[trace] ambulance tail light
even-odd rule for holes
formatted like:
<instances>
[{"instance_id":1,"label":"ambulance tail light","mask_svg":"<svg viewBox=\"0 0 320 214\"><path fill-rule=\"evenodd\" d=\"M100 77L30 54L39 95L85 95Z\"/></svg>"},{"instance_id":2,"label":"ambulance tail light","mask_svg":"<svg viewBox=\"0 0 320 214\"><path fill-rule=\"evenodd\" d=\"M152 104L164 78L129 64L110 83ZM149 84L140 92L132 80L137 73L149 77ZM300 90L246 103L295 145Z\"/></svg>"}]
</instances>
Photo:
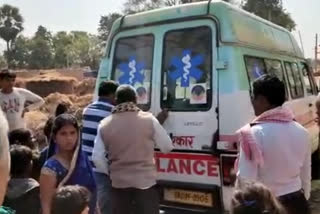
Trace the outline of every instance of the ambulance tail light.
<instances>
[{"instance_id":1,"label":"ambulance tail light","mask_svg":"<svg viewBox=\"0 0 320 214\"><path fill-rule=\"evenodd\" d=\"M234 167L235 161L237 157L235 156L237 155L223 155L221 156L222 170L222 177L223 185L225 186L229 186L234 185L234 183L236 179L236 173Z\"/></svg>"}]
</instances>

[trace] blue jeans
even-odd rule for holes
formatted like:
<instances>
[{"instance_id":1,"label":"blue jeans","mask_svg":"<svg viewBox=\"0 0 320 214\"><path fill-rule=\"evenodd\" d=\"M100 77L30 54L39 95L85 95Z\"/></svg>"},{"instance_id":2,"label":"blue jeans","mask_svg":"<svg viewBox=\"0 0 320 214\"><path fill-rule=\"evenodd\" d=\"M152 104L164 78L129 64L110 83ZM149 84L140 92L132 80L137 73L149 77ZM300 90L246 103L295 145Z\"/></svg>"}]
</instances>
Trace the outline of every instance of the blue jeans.
<instances>
[{"instance_id":1,"label":"blue jeans","mask_svg":"<svg viewBox=\"0 0 320 214\"><path fill-rule=\"evenodd\" d=\"M112 214L111 199L111 181L109 176L105 174L96 172L94 172L94 174L97 186L98 202L101 213L102 214Z\"/></svg>"}]
</instances>

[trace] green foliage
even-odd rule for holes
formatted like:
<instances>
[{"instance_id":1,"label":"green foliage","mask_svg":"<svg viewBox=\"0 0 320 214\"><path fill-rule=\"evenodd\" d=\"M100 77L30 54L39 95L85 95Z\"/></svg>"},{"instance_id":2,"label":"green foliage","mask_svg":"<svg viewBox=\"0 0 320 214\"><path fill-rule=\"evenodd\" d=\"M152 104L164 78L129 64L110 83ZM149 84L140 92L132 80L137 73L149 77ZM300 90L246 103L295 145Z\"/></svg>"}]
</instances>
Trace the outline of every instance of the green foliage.
<instances>
[{"instance_id":1,"label":"green foliage","mask_svg":"<svg viewBox=\"0 0 320 214\"><path fill-rule=\"evenodd\" d=\"M5 51L4 54L6 58L11 57L11 68L18 68L45 69L56 67L61 68L76 66L89 66L93 69L98 69L102 53L98 36L79 31L75 31L68 33L63 31L56 33L53 37L51 34L45 27L39 26L38 30L33 37L29 39L23 36L18 36L15 42L15 48L11 51Z\"/></svg>"},{"instance_id":2,"label":"green foliage","mask_svg":"<svg viewBox=\"0 0 320 214\"><path fill-rule=\"evenodd\" d=\"M291 31L295 29L296 24L289 13L283 8L282 1L280 0L246 0L242 6L243 8L244 9L257 15L276 24L281 26Z\"/></svg>"},{"instance_id":3,"label":"green foliage","mask_svg":"<svg viewBox=\"0 0 320 214\"><path fill-rule=\"evenodd\" d=\"M6 68L7 66L7 64L5 56L1 55L0 56L0 69Z\"/></svg>"},{"instance_id":4,"label":"green foliage","mask_svg":"<svg viewBox=\"0 0 320 214\"><path fill-rule=\"evenodd\" d=\"M29 67L32 69L39 69L46 68L44 69L52 68L53 64L53 51L52 36L50 32L44 27L43 26L39 26L37 31L31 41L30 46L30 50Z\"/></svg>"},{"instance_id":5,"label":"green foliage","mask_svg":"<svg viewBox=\"0 0 320 214\"><path fill-rule=\"evenodd\" d=\"M123 13L126 14L132 14L149 10L162 7L164 4L164 2L163 1L155 0L127 0L124 4L124 8Z\"/></svg>"},{"instance_id":6,"label":"green foliage","mask_svg":"<svg viewBox=\"0 0 320 214\"><path fill-rule=\"evenodd\" d=\"M55 53L54 56L54 66L59 68L68 67L69 67L71 63L69 58L68 58L71 54L70 55L70 50L69 48L72 44L72 40L71 36L69 36L67 32L63 31L57 33L56 34L53 38L53 48Z\"/></svg>"},{"instance_id":7,"label":"green foliage","mask_svg":"<svg viewBox=\"0 0 320 214\"><path fill-rule=\"evenodd\" d=\"M87 32L75 31L69 33L67 32L59 32L54 35L43 26L39 26L36 32L32 38L27 38L18 34L23 30L23 18L20 13L18 8L7 5L3 5L0 9L0 36L7 44L7 50L5 51L3 56L0 56L0 66L6 66L2 61L4 55L7 59L9 66L17 68L45 69L54 67L87 66L97 69L102 55L101 50L101 42L98 38L108 35L108 28L104 30L104 24L101 24L101 29L99 29L99 36L88 34ZM111 28L113 21L121 15L116 14L111 14L112 21L102 20Z\"/></svg>"},{"instance_id":8,"label":"green foliage","mask_svg":"<svg viewBox=\"0 0 320 214\"><path fill-rule=\"evenodd\" d=\"M8 64L10 65L11 64L13 53L12 55L11 51L14 47L14 42L18 35L23 29L23 18L20 13L18 8L5 4L0 8L0 37L6 42L7 46L7 53L6 55Z\"/></svg>"},{"instance_id":9,"label":"green foliage","mask_svg":"<svg viewBox=\"0 0 320 214\"><path fill-rule=\"evenodd\" d=\"M113 24L115 20L122 16L118 13L112 13L105 16L101 16L99 23L98 34L98 38L101 40L102 44L103 46L107 40Z\"/></svg>"},{"instance_id":10,"label":"green foliage","mask_svg":"<svg viewBox=\"0 0 320 214\"><path fill-rule=\"evenodd\" d=\"M30 40L27 38L21 35L17 37L17 38L15 41L15 48L9 53L12 53L12 56L11 67L18 68L24 68L28 67L29 63L30 55ZM10 52L6 51L5 54L6 55Z\"/></svg>"},{"instance_id":11,"label":"green foliage","mask_svg":"<svg viewBox=\"0 0 320 214\"><path fill-rule=\"evenodd\" d=\"M97 68L102 54L101 53L100 41L97 36L86 33L88 32L77 31L73 31L69 33L65 32L59 32L54 36L53 41L53 45L54 49L55 57L54 56L55 67L60 67L81 66L89 66L92 68Z\"/></svg>"},{"instance_id":12,"label":"green foliage","mask_svg":"<svg viewBox=\"0 0 320 214\"><path fill-rule=\"evenodd\" d=\"M102 50L100 43L101 45L100 39L95 35L89 35L89 57L87 63L84 65L92 67L90 68L96 70L99 68L100 61L102 57L103 53Z\"/></svg>"}]
</instances>

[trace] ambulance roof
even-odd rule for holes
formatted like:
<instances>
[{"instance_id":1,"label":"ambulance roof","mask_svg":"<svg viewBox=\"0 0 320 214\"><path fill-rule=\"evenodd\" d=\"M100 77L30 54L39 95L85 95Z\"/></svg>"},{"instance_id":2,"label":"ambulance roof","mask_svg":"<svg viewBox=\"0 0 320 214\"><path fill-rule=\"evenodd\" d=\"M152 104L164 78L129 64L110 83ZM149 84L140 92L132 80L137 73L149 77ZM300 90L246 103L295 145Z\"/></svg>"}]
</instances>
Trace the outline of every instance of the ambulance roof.
<instances>
[{"instance_id":1,"label":"ambulance roof","mask_svg":"<svg viewBox=\"0 0 320 214\"><path fill-rule=\"evenodd\" d=\"M112 31L113 33L118 30L121 24L121 28L129 28L148 25L156 23L166 24L166 22L171 20L210 15L217 20L219 29L219 41L222 43L231 43L266 50L297 57L304 58L303 54L292 34L287 30L283 28L228 3L221 1L212 1L208 9L208 2L201 2L181 5L154 10L126 16L117 20L114 25Z\"/></svg>"}]
</instances>

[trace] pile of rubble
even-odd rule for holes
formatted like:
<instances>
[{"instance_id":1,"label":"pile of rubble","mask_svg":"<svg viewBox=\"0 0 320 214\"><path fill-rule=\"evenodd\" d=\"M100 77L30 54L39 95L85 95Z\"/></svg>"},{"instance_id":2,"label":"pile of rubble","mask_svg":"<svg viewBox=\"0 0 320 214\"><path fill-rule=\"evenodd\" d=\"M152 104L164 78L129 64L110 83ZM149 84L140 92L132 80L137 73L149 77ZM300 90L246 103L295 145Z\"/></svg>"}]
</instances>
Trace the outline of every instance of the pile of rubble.
<instances>
[{"instance_id":1,"label":"pile of rubble","mask_svg":"<svg viewBox=\"0 0 320 214\"><path fill-rule=\"evenodd\" d=\"M17 83L16 83L18 87L23 87L43 97L46 103L39 109L26 113L25 118L28 128L32 130L40 144L44 144L45 140L43 133L43 128L47 120L53 115L58 104L63 103L69 107L69 112L74 114L81 122L81 117L83 109L86 106L92 101L95 84L95 78L80 79L76 77L68 76L55 72L50 72L44 73L35 76L21 77L18 74Z\"/></svg>"}]
</instances>

